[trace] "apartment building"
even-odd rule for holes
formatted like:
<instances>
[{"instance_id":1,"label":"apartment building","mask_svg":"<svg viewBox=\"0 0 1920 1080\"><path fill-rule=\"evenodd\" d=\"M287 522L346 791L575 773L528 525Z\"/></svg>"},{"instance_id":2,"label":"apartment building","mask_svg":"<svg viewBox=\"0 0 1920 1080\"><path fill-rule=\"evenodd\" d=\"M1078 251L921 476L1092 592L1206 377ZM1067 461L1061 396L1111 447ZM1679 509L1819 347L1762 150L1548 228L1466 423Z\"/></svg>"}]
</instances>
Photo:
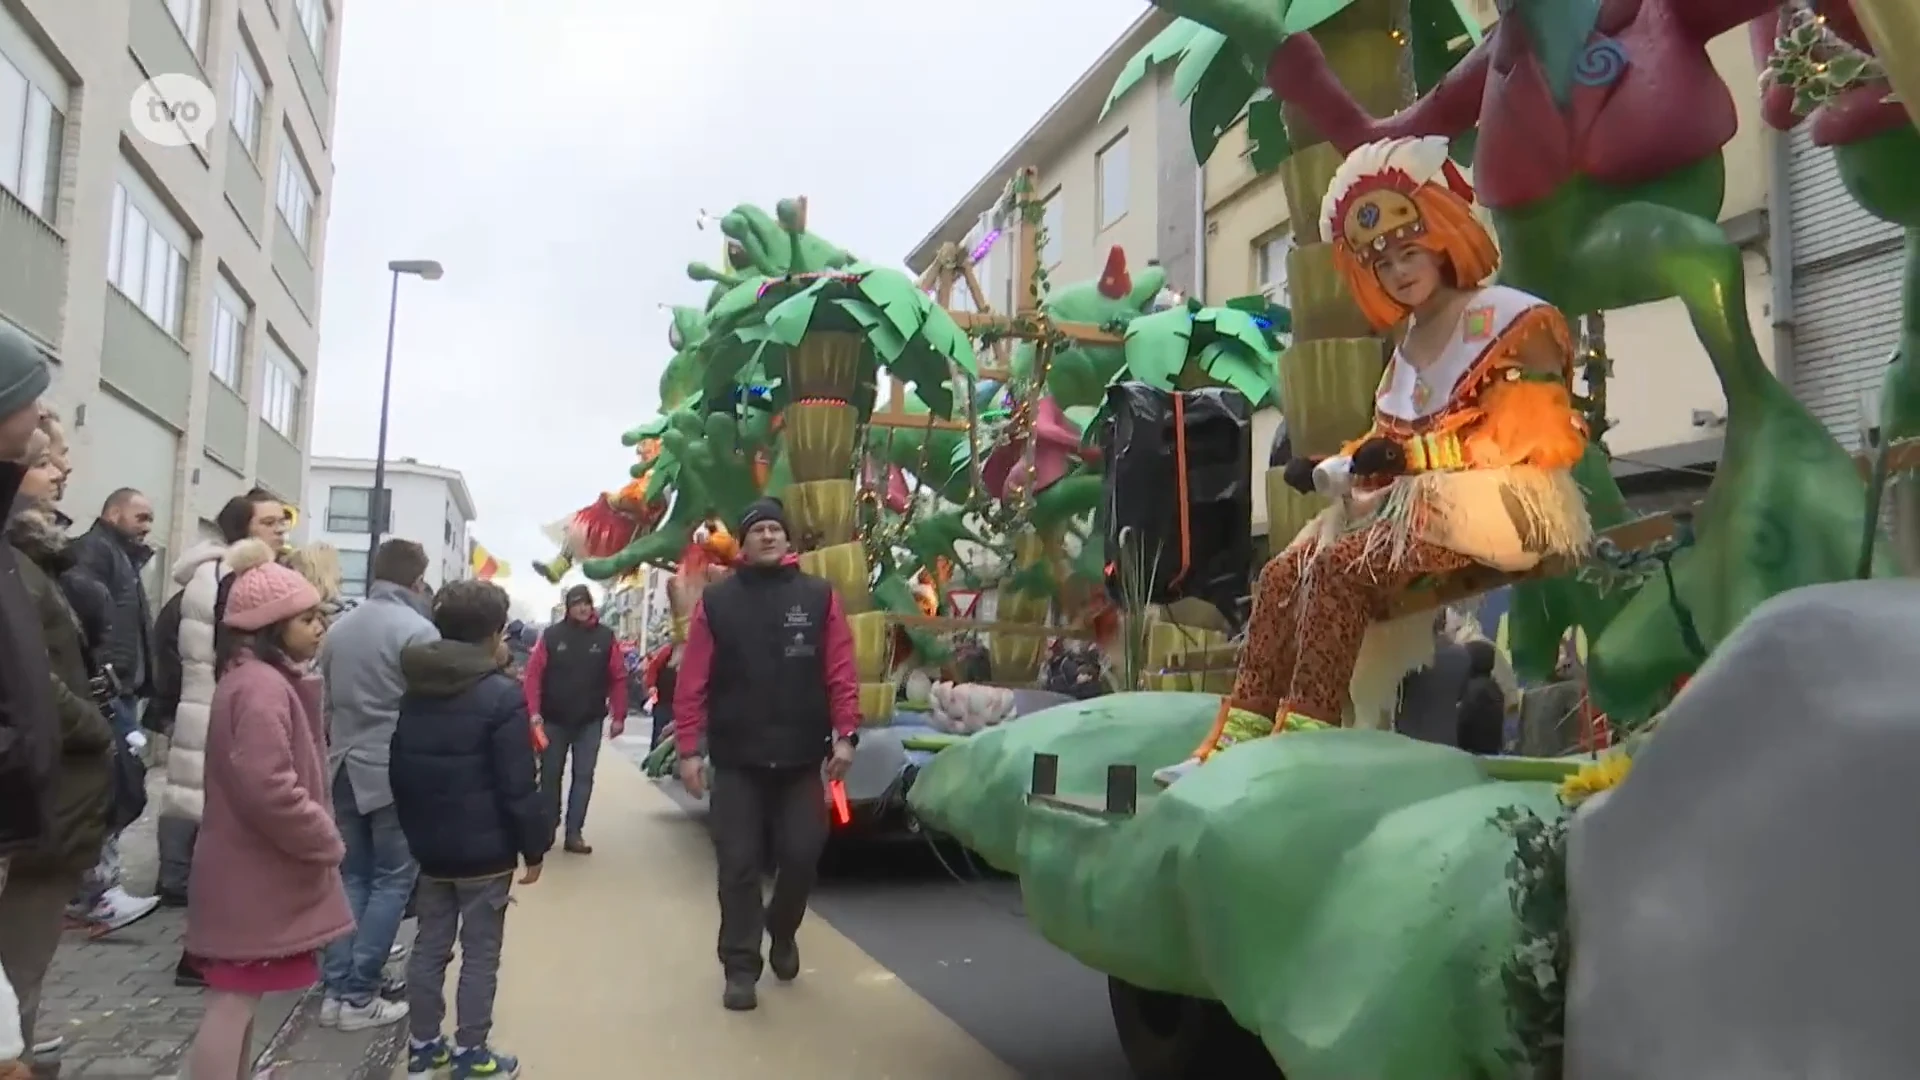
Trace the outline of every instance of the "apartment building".
<instances>
[{"instance_id":1,"label":"apartment building","mask_svg":"<svg viewBox=\"0 0 1920 1080\"><path fill-rule=\"evenodd\" d=\"M382 539L398 538L416 541L425 547L429 561L427 581L433 588L472 576L472 524L478 515L462 472L403 458L386 463L384 481L389 509L379 529ZM295 542L326 542L340 551L346 595L359 596L365 593L369 575L369 548L374 520L374 460L354 458L315 457L304 482L314 508L296 525Z\"/></svg>"},{"instance_id":2,"label":"apartment building","mask_svg":"<svg viewBox=\"0 0 1920 1080\"><path fill-rule=\"evenodd\" d=\"M54 402L66 417L76 446L68 512L86 522L110 490L127 485L147 492L157 513L152 583L158 592L169 554L212 532L210 520L225 501L257 484L300 506L318 351L321 270L332 173L331 150L341 0L0 0L0 251L0 315L37 338L56 361Z\"/></svg>"},{"instance_id":3,"label":"apartment building","mask_svg":"<svg viewBox=\"0 0 1920 1080\"><path fill-rule=\"evenodd\" d=\"M1012 175L1027 165L1038 169L1046 238L1040 261L1057 284L1097 279L1112 247L1121 246L1133 267L1155 260L1167 270L1172 288L1190 291L1196 283L1199 173L1189 149L1185 106L1171 92L1171 70L1159 70L1102 116L1109 90L1129 59L1173 20L1165 11L1149 8L906 256L907 265L918 274L929 268L943 243L960 243L976 255L976 273L994 311L1009 312L1027 285L1016 281L1010 231L993 244L992 213ZM964 288L955 290L954 306L968 309L972 302Z\"/></svg>"}]
</instances>

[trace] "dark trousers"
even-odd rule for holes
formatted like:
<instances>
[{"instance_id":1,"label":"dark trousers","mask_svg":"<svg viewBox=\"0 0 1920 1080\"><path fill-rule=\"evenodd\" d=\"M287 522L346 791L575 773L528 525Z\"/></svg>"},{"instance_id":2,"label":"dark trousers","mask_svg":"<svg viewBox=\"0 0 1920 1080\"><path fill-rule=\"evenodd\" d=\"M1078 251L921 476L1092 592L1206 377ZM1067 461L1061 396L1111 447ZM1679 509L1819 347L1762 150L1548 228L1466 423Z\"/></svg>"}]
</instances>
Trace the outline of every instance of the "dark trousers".
<instances>
[{"instance_id":1,"label":"dark trousers","mask_svg":"<svg viewBox=\"0 0 1920 1080\"><path fill-rule=\"evenodd\" d=\"M575 725L564 725L550 721L546 725L548 744L541 761L541 785L556 829L564 822L566 838L582 836L592 791L604 721ZM563 820L562 803L563 772L570 756L572 764L572 778L566 794Z\"/></svg>"},{"instance_id":2,"label":"dark trousers","mask_svg":"<svg viewBox=\"0 0 1920 1080\"><path fill-rule=\"evenodd\" d=\"M181 899L187 896L193 856L199 825L190 818L162 815L157 820L157 845L159 860L156 892Z\"/></svg>"},{"instance_id":3,"label":"dark trousers","mask_svg":"<svg viewBox=\"0 0 1920 1080\"><path fill-rule=\"evenodd\" d=\"M650 748L659 746L665 738L671 737L673 729L672 706L663 700L653 705Z\"/></svg>"},{"instance_id":4,"label":"dark trousers","mask_svg":"<svg viewBox=\"0 0 1920 1080\"><path fill-rule=\"evenodd\" d=\"M709 821L717 855L720 916L718 955L726 975L758 979L763 967L763 935L779 943L793 939L803 919L830 828L820 767L796 768L716 768L710 795ZM769 863L774 868L775 882L770 901L763 898L763 876Z\"/></svg>"},{"instance_id":5,"label":"dark trousers","mask_svg":"<svg viewBox=\"0 0 1920 1080\"><path fill-rule=\"evenodd\" d=\"M462 962L454 996L456 1019L455 1043L458 1048L473 1049L486 1046L493 1026L493 1014L513 874L484 879L452 880L421 878L418 884L418 928L407 971L410 1026L413 1039L424 1042L440 1037L446 1012L445 982L457 941Z\"/></svg>"}]
</instances>

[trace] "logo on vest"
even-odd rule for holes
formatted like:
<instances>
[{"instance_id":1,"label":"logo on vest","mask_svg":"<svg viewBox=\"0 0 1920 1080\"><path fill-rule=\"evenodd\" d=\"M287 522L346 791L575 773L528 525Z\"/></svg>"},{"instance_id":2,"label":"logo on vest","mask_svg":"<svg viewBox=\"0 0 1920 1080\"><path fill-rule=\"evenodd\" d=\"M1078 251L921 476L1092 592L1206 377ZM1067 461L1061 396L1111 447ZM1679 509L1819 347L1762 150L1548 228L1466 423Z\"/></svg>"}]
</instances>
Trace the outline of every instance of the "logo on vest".
<instances>
[{"instance_id":1,"label":"logo on vest","mask_svg":"<svg viewBox=\"0 0 1920 1080\"><path fill-rule=\"evenodd\" d=\"M784 649L784 656L789 659L801 658L814 656L816 652L807 632L813 628L813 623L810 615L801 605L795 604L784 615L784 627L791 632L791 636Z\"/></svg>"}]
</instances>

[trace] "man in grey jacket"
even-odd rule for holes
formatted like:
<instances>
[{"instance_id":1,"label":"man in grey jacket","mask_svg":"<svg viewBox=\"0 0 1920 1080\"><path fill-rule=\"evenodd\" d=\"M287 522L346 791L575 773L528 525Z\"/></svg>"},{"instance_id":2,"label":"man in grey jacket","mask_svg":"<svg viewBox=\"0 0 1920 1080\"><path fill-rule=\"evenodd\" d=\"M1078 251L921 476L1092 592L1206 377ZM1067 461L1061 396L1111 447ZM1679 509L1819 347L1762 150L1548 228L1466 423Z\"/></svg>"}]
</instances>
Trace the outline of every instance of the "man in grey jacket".
<instances>
[{"instance_id":1,"label":"man in grey jacket","mask_svg":"<svg viewBox=\"0 0 1920 1080\"><path fill-rule=\"evenodd\" d=\"M354 934L327 947L323 960L325 988L320 1022L351 1032L384 1026L405 1017L407 1005L380 997L382 975L413 888L417 871L397 818L388 773L390 749L406 684L399 663L403 648L439 640L425 602L428 557L419 543L396 539L383 542L373 556L368 599L344 614L330 627L317 662L324 682L335 816L347 850L341 871L356 927Z\"/></svg>"}]
</instances>

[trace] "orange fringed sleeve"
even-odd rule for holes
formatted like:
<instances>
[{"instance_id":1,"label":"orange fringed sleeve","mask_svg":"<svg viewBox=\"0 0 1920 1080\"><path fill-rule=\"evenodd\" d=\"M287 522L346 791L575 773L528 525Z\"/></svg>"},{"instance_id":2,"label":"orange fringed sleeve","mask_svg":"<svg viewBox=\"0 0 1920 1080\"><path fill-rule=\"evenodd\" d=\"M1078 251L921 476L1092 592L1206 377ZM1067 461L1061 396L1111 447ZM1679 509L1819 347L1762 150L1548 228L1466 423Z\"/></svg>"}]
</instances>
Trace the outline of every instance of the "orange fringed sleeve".
<instances>
[{"instance_id":1,"label":"orange fringed sleeve","mask_svg":"<svg viewBox=\"0 0 1920 1080\"><path fill-rule=\"evenodd\" d=\"M1572 345L1567 323L1557 310L1543 305L1526 313L1506 335L1513 344L1494 359L1478 401L1479 418L1464 431L1463 451L1470 466L1492 468L1523 464L1549 469L1572 468L1584 455L1588 441L1583 419L1574 408L1571 395Z\"/></svg>"}]
</instances>

